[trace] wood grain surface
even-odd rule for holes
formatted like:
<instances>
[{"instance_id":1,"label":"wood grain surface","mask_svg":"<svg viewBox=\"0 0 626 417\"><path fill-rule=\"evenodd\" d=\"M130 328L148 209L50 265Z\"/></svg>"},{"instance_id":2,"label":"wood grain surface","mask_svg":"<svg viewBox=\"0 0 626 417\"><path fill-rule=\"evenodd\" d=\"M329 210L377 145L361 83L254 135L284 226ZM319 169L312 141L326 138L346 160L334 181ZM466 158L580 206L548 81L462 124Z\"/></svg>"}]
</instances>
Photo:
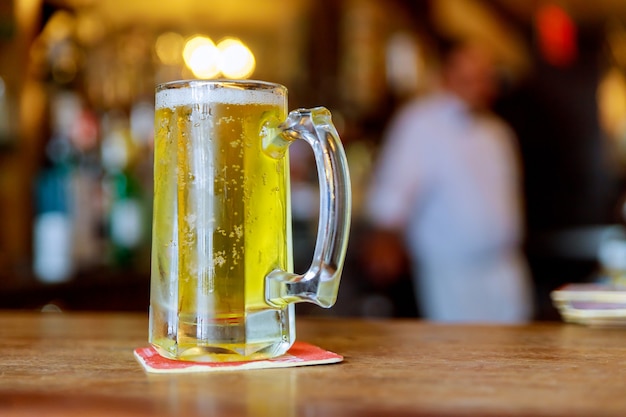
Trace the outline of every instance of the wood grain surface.
<instances>
[{"instance_id":1,"label":"wood grain surface","mask_svg":"<svg viewBox=\"0 0 626 417\"><path fill-rule=\"evenodd\" d=\"M157 375L145 373L133 357L133 349L147 344L147 315L94 313L31 313L1 312L0 317L0 416L307 416L626 416L626 330L593 328L557 323L535 323L523 326L442 325L412 320L299 319L297 338L344 355L344 362L331 365L187 375Z\"/></svg>"}]
</instances>

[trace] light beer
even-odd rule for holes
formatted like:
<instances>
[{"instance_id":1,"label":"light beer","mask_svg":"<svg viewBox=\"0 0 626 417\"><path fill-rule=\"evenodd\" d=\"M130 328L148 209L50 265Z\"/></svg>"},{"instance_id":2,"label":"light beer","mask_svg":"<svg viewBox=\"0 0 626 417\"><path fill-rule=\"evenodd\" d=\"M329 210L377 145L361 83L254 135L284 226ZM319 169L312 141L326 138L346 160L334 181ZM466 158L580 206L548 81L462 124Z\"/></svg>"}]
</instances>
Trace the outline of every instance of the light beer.
<instances>
[{"instance_id":1,"label":"light beer","mask_svg":"<svg viewBox=\"0 0 626 417\"><path fill-rule=\"evenodd\" d=\"M288 159L269 156L262 148L261 128L267 120L283 120L286 116L286 91L282 89L254 90L216 87L208 85L204 88L183 87L157 91L155 123L154 198L150 340L161 355L172 358L204 361L253 359L274 356L287 350L295 338L291 305L283 309L271 308L265 301L264 281L266 275L276 269L292 271Z\"/></svg>"}]
</instances>

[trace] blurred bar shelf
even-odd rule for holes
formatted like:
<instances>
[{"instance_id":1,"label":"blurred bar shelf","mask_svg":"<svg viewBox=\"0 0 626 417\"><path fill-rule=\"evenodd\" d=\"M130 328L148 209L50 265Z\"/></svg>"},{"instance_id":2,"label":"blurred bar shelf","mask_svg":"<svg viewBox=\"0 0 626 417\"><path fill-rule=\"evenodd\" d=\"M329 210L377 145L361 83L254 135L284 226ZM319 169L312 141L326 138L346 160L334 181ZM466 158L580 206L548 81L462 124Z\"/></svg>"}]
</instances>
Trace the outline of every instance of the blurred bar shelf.
<instances>
[{"instance_id":1,"label":"blurred bar shelf","mask_svg":"<svg viewBox=\"0 0 626 417\"><path fill-rule=\"evenodd\" d=\"M150 286L149 274L119 269L103 269L79 273L66 282L58 283L44 283L32 277L11 280L7 279L0 280L0 309L14 309L37 310L46 309L104 311L148 311Z\"/></svg>"}]
</instances>

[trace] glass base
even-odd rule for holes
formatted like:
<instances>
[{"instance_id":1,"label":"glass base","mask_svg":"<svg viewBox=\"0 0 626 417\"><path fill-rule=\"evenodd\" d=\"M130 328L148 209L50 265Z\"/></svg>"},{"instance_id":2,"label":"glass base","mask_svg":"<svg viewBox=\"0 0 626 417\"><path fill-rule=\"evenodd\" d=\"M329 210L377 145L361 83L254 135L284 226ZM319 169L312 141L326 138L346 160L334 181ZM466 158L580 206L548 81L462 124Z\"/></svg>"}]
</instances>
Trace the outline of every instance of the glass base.
<instances>
[{"instance_id":1,"label":"glass base","mask_svg":"<svg viewBox=\"0 0 626 417\"><path fill-rule=\"evenodd\" d=\"M213 318L179 315L173 312L151 307L150 316L150 342L160 355L168 359L203 362L232 362L268 359L282 355L291 347L295 338L295 326L290 319L292 307L282 310L271 309L252 312L244 315Z\"/></svg>"}]
</instances>

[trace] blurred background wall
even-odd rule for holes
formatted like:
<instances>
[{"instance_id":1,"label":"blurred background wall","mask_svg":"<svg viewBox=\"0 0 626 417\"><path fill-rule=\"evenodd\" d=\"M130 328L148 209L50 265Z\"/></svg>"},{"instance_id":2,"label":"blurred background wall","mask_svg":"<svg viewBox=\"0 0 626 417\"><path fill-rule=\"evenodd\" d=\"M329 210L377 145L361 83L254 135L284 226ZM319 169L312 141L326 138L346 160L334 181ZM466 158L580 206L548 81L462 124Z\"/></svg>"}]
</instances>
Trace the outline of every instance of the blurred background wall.
<instances>
[{"instance_id":1,"label":"blurred background wall","mask_svg":"<svg viewBox=\"0 0 626 417\"><path fill-rule=\"evenodd\" d=\"M358 241L364 227L361 220L363 196L388 117L407 99L430 90L436 80L433 46L441 36L472 36L490 44L497 51L503 92L495 108L517 132L524 165L527 224L527 251L537 292L537 319L556 319L548 294L561 284L599 279L626 269L623 233L626 149L626 3L620 0L392 0L235 0L223 1L175 0L6 0L0 3L0 278L0 308L41 308L146 310L148 302L151 192L153 96L155 83L184 78L250 78L282 83L290 89L290 108L324 105L330 108L347 150L354 187L354 232L338 305L324 314L387 316L417 316L408 278L382 288L369 280L361 267ZM316 226L316 178L307 149L292 148L295 267L307 267ZM239 65L229 69L193 59L193 38L197 44L231 54ZM302 306L313 315L322 312Z\"/></svg>"}]
</instances>

